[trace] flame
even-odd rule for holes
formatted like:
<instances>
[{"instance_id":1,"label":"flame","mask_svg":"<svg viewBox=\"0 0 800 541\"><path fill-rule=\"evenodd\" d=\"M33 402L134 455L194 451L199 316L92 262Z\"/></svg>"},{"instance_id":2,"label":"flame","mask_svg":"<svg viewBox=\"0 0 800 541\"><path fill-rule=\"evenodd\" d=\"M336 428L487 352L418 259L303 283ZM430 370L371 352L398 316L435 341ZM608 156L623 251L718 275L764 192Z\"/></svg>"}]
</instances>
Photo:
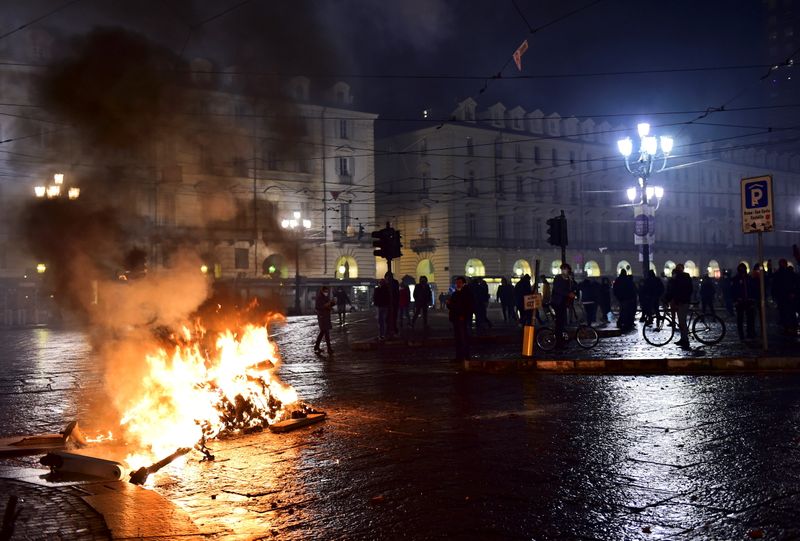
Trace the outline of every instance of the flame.
<instances>
[{"instance_id":1,"label":"flame","mask_svg":"<svg viewBox=\"0 0 800 541\"><path fill-rule=\"evenodd\" d=\"M149 464L156 457L167 455L182 447L191 447L210 438L259 426L263 427L283 419L293 406L298 406L298 396L293 388L280 382L275 375L280 359L276 344L270 338L266 326L247 324L238 332L226 330L217 335L211 346L207 346L206 332L199 324L195 330L183 326L179 336L172 336L173 347L159 349L145 358L149 369L142 382L138 400L124 412L121 423L129 443L139 450L125 460L132 469Z\"/></svg>"}]
</instances>

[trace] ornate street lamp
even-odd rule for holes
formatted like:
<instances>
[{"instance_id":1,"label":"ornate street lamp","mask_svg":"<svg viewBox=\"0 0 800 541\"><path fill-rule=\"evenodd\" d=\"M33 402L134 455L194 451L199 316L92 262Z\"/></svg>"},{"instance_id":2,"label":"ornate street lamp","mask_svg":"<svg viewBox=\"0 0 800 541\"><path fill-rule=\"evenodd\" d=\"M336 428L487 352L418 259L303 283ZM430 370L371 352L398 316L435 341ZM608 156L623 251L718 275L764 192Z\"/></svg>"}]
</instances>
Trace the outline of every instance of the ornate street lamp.
<instances>
[{"instance_id":1,"label":"ornate street lamp","mask_svg":"<svg viewBox=\"0 0 800 541\"><path fill-rule=\"evenodd\" d=\"M311 220L303 218L300 211L295 211L292 218L282 220L281 224L284 229L290 230L294 233L295 239L295 314L299 316L301 312L300 301L300 284L299 261L299 251L300 239L304 236L304 232L310 229L312 224Z\"/></svg>"},{"instance_id":2,"label":"ornate street lamp","mask_svg":"<svg viewBox=\"0 0 800 541\"><path fill-rule=\"evenodd\" d=\"M665 168L674 143L672 137L662 135L660 139L650 134L650 125L646 123L641 123L636 127L640 141L638 155L633 161L631 157L634 153L634 144L630 137L618 140L618 149L624 158L626 170L637 179L637 186L629 188L626 193L628 200L634 205L636 244L642 247L640 253L644 277L650 269L650 244L654 238L654 219L655 213L664 195L664 189L660 186L648 186L648 179L652 174L662 172Z\"/></svg>"},{"instance_id":3,"label":"ornate street lamp","mask_svg":"<svg viewBox=\"0 0 800 541\"><path fill-rule=\"evenodd\" d=\"M71 200L79 199L80 193L80 189L77 187L70 187L64 190L64 173L56 173L53 177L53 183L45 186L34 186L34 193L37 198L43 198L54 199L66 195Z\"/></svg>"}]
</instances>

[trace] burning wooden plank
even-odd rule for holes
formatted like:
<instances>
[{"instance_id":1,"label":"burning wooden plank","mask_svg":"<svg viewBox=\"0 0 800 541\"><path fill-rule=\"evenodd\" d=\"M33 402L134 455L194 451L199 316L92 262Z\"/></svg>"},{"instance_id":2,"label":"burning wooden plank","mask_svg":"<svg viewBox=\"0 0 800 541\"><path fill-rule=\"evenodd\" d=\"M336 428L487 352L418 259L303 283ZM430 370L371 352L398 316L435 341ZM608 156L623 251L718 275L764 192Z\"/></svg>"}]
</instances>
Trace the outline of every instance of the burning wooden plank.
<instances>
[{"instance_id":1,"label":"burning wooden plank","mask_svg":"<svg viewBox=\"0 0 800 541\"><path fill-rule=\"evenodd\" d=\"M275 423L269 426L269 430L276 433L282 433L287 432L306 426L324 421L326 417L326 413L311 413L301 417L293 418Z\"/></svg>"},{"instance_id":2,"label":"burning wooden plank","mask_svg":"<svg viewBox=\"0 0 800 541\"><path fill-rule=\"evenodd\" d=\"M49 451L84 447L87 443L86 438L78 426L77 421L71 421L62 432L54 434L43 434L28 436L19 436L0 438L0 456L17 456L33 454L38 454Z\"/></svg>"}]
</instances>

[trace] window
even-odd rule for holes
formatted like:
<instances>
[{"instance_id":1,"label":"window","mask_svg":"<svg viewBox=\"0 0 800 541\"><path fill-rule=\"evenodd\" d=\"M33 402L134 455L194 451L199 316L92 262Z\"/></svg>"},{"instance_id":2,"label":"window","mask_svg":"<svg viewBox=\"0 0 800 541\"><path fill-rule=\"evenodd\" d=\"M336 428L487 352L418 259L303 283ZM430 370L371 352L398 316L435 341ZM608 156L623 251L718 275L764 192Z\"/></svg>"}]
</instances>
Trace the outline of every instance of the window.
<instances>
[{"instance_id":1,"label":"window","mask_svg":"<svg viewBox=\"0 0 800 541\"><path fill-rule=\"evenodd\" d=\"M246 248L235 248L235 269L249 269L249 250Z\"/></svg>"},{"instance_id":2,"label":"window","mask_svg":"<svg viewBox=\"0 0 800 541\"><path fill-rule=\"evenodd\" d=\"M557 149L553 148L551 152L551 160L552 164L554 167L558 165L558 154Z\"/></svg>"},{"instance_id":3,"label":"window","mask_svg":"<svg viewBox=\"0 0 800 541\"><path fill-rule=\"evenodd\" d=\"M473 238L477 235L477 231L476 216L474 213L467 213L466 218L466 228L468 237Z\"/></svg>"},{"instance_id":4,"label":"window","mask_svg":"<svg viewBox=\"0 0 800 541\"><path fill-rule=\"evenodd\" d=\"M424 214L420 216L420 234L423 235L427 235L429 230L428 227L428 214Z\"/></svg>"},{"instance_id":5,"label":"window","mask_svg":"<svg viewBox=\"0 0 800 541\"><path fill-rule=\"evenodd\" d=\"M536 165L540 165L541 161L540 150L538 146L534 147L534 162Z\"/></svg>"},{"instance_id":6,"label":"window","mask_svg":"<svg viewBox=\"0 0 800 541\"><path fill-rule=\"evenodd\" d=\"M346 119L339 119L339 137L342 139L349 139L349 121Z\"/></svg>"},{"instance_id":7,"label":"window","mask_svg":"<svg viewBox=\"0 0 800 541\"><path fill-rule=\"evenodd\" d=\"M502 195L504 192L504 176L502 175L497 175L496 178L495 190L498 195Z\"/></svg>"},{"instance_id":8,"label":"window","mask_svg":"<svg viewBox=\"0 0 800 541\"><path fill-rule=\"evenodd\" d=\"M429 175L427 171L422 171L421 176L421 191L423 196L427 196L429 191Z\"/></svg>"},{"instance_id":9,"label":"window","mask_svg":"<svg viewBox=\"0 0 800 541\"><path fill-rule=\"evenodd\" d=\"M468 174L467 183L468 183L467 190L467 196L475 197L479 194L475 186L475 174L474 170L470 170Z\"/></svg>"},{"instance_id":10,"label":"window","mask_svg":"<svg viewBox=\"0 0 800 541\"><path fill-rule=\"evenodd\" d=\"M518 198L522 198L524 194L524 184L523 177L521 176L517 176L516 179L516 194Z\"/></svg>"},{"instance_id":11,"label":"window","mask_svg":"<svg viewBox=\"0 0 800 541\"><path fill-rule=\"evenodd\" d=\"M467 155L470 156L474 156L474 142L472 137L467 137L466 140Z\"/></svg>"},{"instance_id":12,"label":"window","mask_svg":"<svg viewBox=\"0 0 800 541\"><path fill-rule=\"evenodd\" d=\"M337 157L337 172L340 177L341 182L346 183L352 182L352 166L350 157Z\"/></svg>"},{"instance_id":13,"label":"window","mask_svg":"<svg viewBox=\"0 0 800 541\"><path fill-rule=\"evenodd\" d=\"M347 231L347 229L350 224L350 203L341 203L340 208L340 231Z\"/></svg>"},{"instance_id":14,"label":"window","mask_svg":"<svg viewBox=\"0 0 800 541\"><path fill-rule=\"evenodd\" d=\"M521 148L519 144L518 144L516 145L515 146L515 159L517 163L521 163L522 161L522 152Z\"/></svg>"},{"instance_id":15,"label":"window","mask_svg":"<svg viewBox=\"0 0 800 541\"><path fill-rule=\"evenodd\" d=\"M473 106L468 106L466 109L466 119L469 121L474 121L475 119L475 110Z\"/></svg>"},{"instance_id":16,"label":"window","mask_svg":"<svg viewBox=\"0 0 800 541\"><path fill-rule=\"evenodd\" d=\"M498 239L503 239L506 237L505 216L499 215L497 223L497 233Z\"/></svg>"},{"instance_id":17,"label":"window","mask_svg":"<svg viewBox=\"0 0 800 541\"><path fill-rule=\"evenodd\" d=\"M495 141L495 157L500 160L503 156L503 140L499 139Z\"/></svg>"}]
</instances>

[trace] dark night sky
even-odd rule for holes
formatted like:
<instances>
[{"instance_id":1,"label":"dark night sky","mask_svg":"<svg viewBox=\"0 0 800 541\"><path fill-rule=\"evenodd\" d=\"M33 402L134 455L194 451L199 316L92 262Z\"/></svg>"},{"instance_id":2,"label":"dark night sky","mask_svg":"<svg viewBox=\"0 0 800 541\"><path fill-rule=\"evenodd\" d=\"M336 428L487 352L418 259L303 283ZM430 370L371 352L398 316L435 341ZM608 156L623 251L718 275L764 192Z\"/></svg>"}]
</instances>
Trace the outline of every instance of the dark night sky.
<instances>
[{"instance_id":1,"label":"dark night sky","mask_svg":"<svg viewBox=\"0 0 800 541\"><path fill-rule=\"evenodd\" d=\"M101 0L82 0L38 23L68 33L82 32L96 25L122 25L145 33L187 57L212 57L220 66L245 65L285 73L387 75L405 74L486 76L496 73L505 63L504 77L518 74L509 57L523 39L529 38L530 48L523 58L525 75L761 64L766 63L766 3L754 0L677 0L669 2L605 0L532 35L511 0L407 0L400 2L340 0L277 2L255 0L236 7L242 0L108 2ZM546 79L510 79L490 82L487 91L477 99L482 107L499 100L510 106L584 116L629 112L642 116L608 119L613 123L632 124L652 111L698 109L719 105L746 88L730 107L768 104L765 83L757 83L765 68L728 71ZM358 107L388 117L417 118L425 107L431 109L434 117L448 116L459 99L477 95L483 83L477 80L365 79L352 80ZM588 0L543 1L517 0L530 25L538 27L592 2ZM708 121L775 126L797 123L797 108L779 113L715 113ZM61 6L62 0L32 0L23 7L4 6L0 32ZM379 134L409 127L407 123L386 120L379 127ZM734 135L748 131L741 128L714 128L713 136ZM653 122L690 120L697 115L659 117ZM708 128L691 127L695 139L713 135ZM190 31L190 27L229 8L233 10Z\"/></svg>"}]
</instances>

